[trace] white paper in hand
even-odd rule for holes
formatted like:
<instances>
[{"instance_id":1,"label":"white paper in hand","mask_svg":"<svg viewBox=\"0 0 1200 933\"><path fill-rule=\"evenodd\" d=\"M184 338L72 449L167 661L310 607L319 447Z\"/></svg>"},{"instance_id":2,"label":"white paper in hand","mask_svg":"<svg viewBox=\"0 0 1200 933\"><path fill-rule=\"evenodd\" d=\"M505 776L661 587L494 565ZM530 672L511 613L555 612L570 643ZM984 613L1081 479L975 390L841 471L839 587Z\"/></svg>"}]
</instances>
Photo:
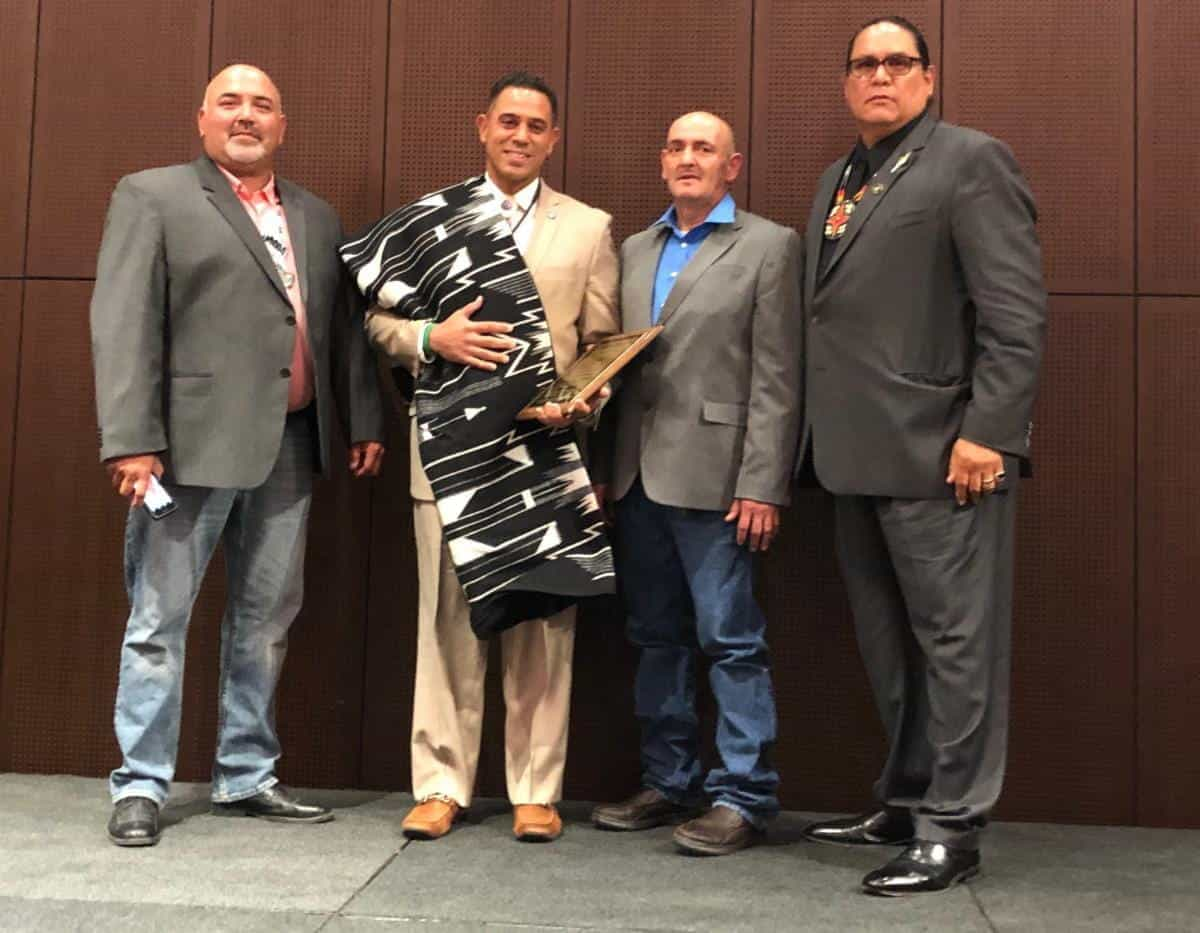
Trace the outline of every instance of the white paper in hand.
<instances>
[{"instance_id":1,"label":"white paper in hand","mask_svg":"<svg viewBox=\"0 0 1200 933\"><path fill-rule=\"evenodd\" d=\"M177 504L161 485L155 475L151 474L143 503L153 519L160 519L176 509Z\"/></svg>"}]
</instances>

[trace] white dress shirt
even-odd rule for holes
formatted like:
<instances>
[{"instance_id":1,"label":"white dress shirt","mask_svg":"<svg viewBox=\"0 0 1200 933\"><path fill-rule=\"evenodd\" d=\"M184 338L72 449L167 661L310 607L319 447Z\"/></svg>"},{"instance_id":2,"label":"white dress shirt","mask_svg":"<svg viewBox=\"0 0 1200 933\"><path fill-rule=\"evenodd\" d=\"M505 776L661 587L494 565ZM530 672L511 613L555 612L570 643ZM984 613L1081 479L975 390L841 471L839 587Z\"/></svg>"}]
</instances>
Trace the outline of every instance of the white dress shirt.
<instances>
[{"instance_id":1,"label":"white dress shirt","mask_svg":"<svg viewBox=\"0 0 1200 933\"><path fill-rule=\"evenodd\" d=\"M536 206L534 202L539 189L539 179L535 179L522 188L514 195L505 194L494 182L490 176L485 173L485 186L500 203L501 211L514 231L514 239L520 252L524 255L532 239L536 220Z\"/></svg>"}]
</instances>

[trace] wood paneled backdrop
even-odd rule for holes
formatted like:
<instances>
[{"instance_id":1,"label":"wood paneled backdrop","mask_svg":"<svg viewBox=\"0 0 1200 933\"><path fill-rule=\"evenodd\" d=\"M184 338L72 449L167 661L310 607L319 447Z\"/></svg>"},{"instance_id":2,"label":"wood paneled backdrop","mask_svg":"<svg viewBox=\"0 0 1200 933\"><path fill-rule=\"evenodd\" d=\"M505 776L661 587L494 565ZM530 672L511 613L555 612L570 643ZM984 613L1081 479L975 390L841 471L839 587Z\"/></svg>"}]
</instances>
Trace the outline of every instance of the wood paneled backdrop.
<instances>
[{"instance_id":1,"label":"wood paneled backdrop","mask_svg":"<svg viewBox=\"0 0 1200 933\"><path fill-rule=\"evenodd\" d=\"M741 204L785 224L802 224L820 168L849 148L853 132L840 97L841 56L851 28L878 12L906 14L925 28L940 72L944 115L1001 136L1014 148L1037 193L1051 302L1049 350L1036 421L1036 478L1021 491L1011 750L1003 818L1200 827L1200 498L1193 489L1200 434L1200 215L1194 210L1200 97L1181 93L1175 66L1200 47L1200 8L1191 0L898 0L890 4L780 0L448 0L258 0L247 29L249 5L226 0L1 0L0 26L0 402L0 770L104 775L118 760L110 717L125 613L121 560L123 511L97 463L86 305L108 192L123 173L189 158L198 150L193 117L207 74L236 59L263 65L282 86L290 133L280 170L334 203L350 230L421 193L479 170L473 119L493 78L514 66L540 71L561 91L563 136L547 180L614 214L619 238L646 226L665 206L656 153L669 120L689 108L717 109L733 123L749 164L736 192ZM279 700L283 779L298 785L406 789L416 595L403 417L394 416L386 476L354 484L343 473L318 485L313 516L306 605L296 625ZM777 545L761 566L760 593L768 615L780 724L776 754L787 808L846 810L865 803L883 748L834 561L829 500L811 491L800 495ZM597 800L626 793L637 782L637 735L630 711L632 659L615 601L589 605L579 628L567 795ZM219 560L196 606L189 647L179 777L204 780L212 757L221 577ZM503 793L500 697L491 685L479 790Z\"/></svg>"}]
</instances>

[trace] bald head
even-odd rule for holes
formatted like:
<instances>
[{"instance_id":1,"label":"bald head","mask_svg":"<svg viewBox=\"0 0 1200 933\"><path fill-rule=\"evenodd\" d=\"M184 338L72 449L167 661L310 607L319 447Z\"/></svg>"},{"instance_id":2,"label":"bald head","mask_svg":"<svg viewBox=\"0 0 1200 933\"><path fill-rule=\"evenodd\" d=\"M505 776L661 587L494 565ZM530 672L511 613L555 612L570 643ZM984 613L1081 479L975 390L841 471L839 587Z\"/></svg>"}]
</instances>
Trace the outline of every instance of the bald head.
<instances>
[{"instance_id":1,"label":"bald head","mask_svg":"<svg viewBox=\"0 0 1200 933\"><path fill-rule=\"evenodd\" d=\"M695 111L681 116L674 121L668 131L667 139L668 145L672 138L684 135L704 135L716 142L721 152L727 157L735 152L735 140L732 128L724 119L712 113L704 111Z\"/></svg>"},{"instance_id":2,"label":"bald head","mask_svg":"<svg viewBox=\"0 0 1200 933\"><path fill-rule=\"evenodd\" d=\"M226 87L231 83L239 85L249 82L269 91L275 102L277 108L282 112L281 94L274 82L267 73L253 65L237 63L226 66L214 76L206 87L200 109L209 106L211 101L215 100L214 91Z\"/></svg>"},{"instance_id":3,"label":"bald head","mask_svg":"<svg viewBox=\"0 0 1200 933\"><path fill-rule=\"evenodd\" d=\"M273 155L283 140L287 120L282 111L280 92L269 76L259 68L244 64L235 64L222 69L208 84L198 115L198 127L206 154L226 170L247 182L266 182L273 172Z\"/></svg>"},{"instance_id":4,"label":"bald head","mask_svg":"<svg viewBox=\"0 0 1200 933\"><path fill-rule=\"evenodd\" d=\"M723 199L738 176L744 160L742 154L736 152L732 128L723 118L708 112L699 111L682 115L671 124L661 156L662 176L671 194L678 222L686 229L701 223L712 209Z\"/></svg>"}]
</instances>

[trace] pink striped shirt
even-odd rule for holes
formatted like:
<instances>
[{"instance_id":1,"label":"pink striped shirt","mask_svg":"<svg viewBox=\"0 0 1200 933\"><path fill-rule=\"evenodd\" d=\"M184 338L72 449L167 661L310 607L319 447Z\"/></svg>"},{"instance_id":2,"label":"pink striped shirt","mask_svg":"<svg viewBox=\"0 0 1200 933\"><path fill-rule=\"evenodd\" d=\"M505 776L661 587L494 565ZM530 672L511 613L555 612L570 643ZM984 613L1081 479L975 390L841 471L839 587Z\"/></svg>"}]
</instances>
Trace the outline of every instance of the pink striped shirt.
<instances>
[{"instance_id":1,"label":"pink striped shirt","mask_svg":"<svg viewBox=\"0 0 1200 933\"><path fill-rule=\"evenodd\" d=\"M219 166L260 233L281 230L285 254L282 259L268 246L268 252L277 263L281 261L288 275L281 276L287 288L287 293L295 313L296 335L293 350L288 391L288 412L296 411L305 407L312 401L314 393L314 376L311 350L309 346L306 311L301 293L298 274L286 219L273 176L260 191L250 192L240 179Z\"/></svg>"}]
</instances>

